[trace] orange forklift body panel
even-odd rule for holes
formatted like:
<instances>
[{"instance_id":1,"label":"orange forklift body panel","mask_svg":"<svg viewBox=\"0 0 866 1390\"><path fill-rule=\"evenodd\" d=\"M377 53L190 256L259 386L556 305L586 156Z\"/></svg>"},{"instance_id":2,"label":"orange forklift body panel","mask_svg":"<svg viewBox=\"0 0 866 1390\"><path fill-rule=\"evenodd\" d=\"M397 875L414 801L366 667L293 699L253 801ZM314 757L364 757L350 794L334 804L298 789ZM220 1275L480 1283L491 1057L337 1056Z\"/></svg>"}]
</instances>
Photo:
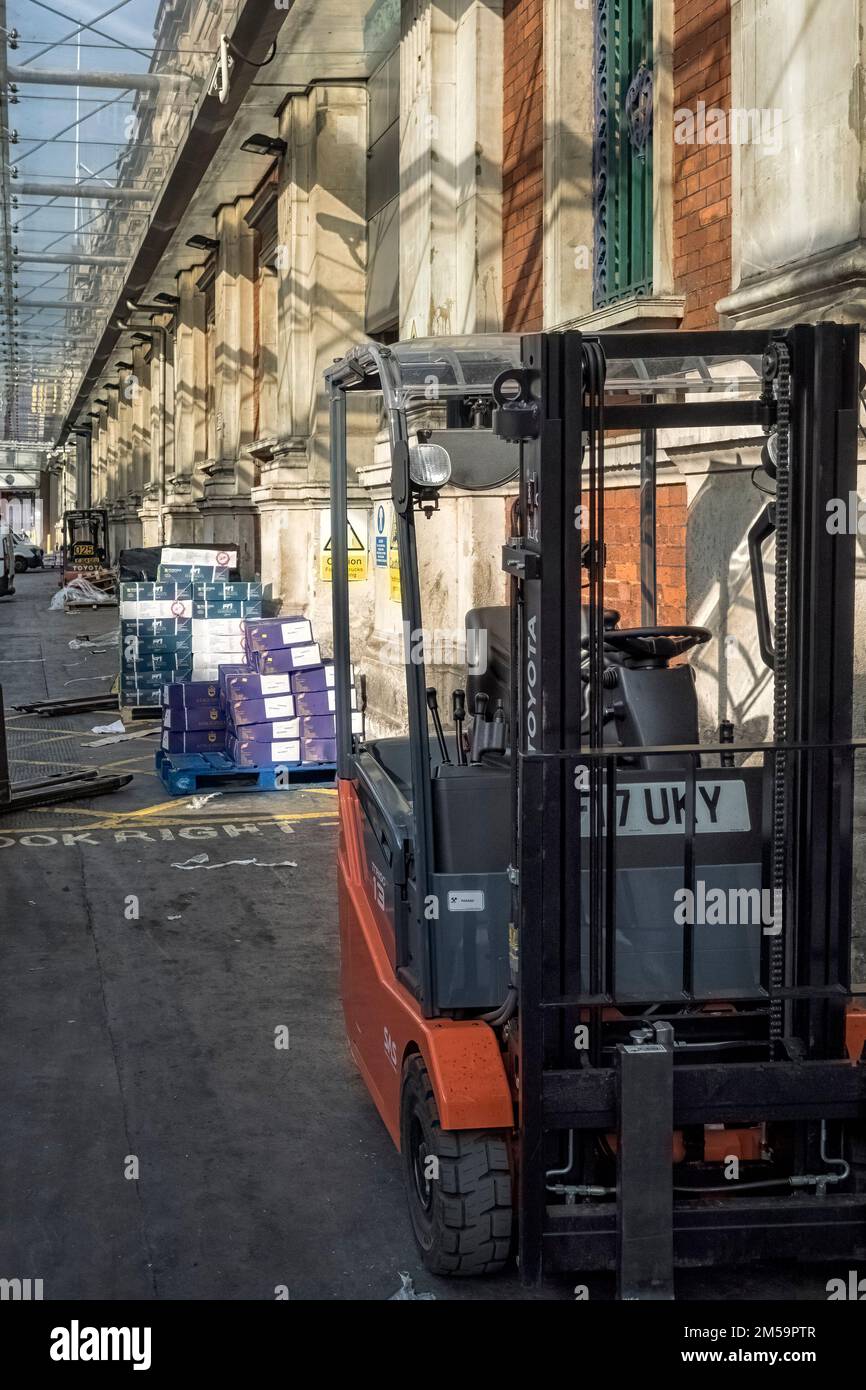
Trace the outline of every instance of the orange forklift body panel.
<instances>
[{"instance_id":1,"label":"orange forklift body panel","mask_svg":"<svg viewBox=\"0 0 866 1390\"><path fill-rule=\"evenodd\" d=\"M337 866L341 949L341 990L349 1048L396 1147L400 1148L400 1104L402 1067L407 1056L420 1052L430 1074L442 1127L447 1130L513 1129L516 1111L494 1030L481 1020L426 1019L421 1013L417 1001L396 978L372 878L363 848L362 808L352 782L340 779L339 783L340 837Z\"/></svg>"}]
</instances>

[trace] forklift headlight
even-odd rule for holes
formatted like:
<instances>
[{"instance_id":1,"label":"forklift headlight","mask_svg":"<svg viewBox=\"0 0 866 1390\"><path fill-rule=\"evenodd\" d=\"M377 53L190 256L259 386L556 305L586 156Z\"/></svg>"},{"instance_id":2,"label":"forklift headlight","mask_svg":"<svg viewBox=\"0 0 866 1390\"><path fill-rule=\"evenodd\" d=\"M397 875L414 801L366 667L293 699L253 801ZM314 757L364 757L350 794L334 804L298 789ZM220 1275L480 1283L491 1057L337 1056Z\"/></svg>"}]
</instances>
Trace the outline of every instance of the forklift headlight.
<instances>
[{"instance_id":1,"label":"forklift headlight","mask_svg":"<svg viewBox=\"0 0 866 1390\"><path fill-rule=\"evenodd\" d=\"M443 446L433 443L421 443L410 447L409 454L409 473L411 481L418 487L425 490L442 488L451 477L451 460L447 451Z\"/></svg>"}]
</instances>

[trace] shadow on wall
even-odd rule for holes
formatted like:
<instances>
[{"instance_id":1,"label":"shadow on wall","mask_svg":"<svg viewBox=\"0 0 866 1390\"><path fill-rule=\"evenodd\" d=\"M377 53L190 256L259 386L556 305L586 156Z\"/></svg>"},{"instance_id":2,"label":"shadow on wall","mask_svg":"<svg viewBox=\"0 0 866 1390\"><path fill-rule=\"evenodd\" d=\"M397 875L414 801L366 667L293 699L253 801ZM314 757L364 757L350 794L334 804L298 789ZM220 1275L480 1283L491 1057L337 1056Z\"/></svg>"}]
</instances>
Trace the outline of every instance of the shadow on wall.
<instances>
[{"instance_id":1,"label":"shadow on wall","mask_svg":"<svg viewBox=\"0 0 866 1390\"><path fill-rule=\"evenodd\" d=\"M722 719L732 719L738 741L760 741L772 736L772 679L759 654L753 587L748 557L747 534L765 501L751 483L748 468L708 474L690 505L687 531L686 568L689 622L708 627L715 637L694 659L703 732L713 738ZM768 595L772 612L773 556L771 543L765 552Z\"/></svg>"},{"instance_id":2,"label":"shadow on wall","mask_svg":"<svg viewBox=\"0 0 866 1390\"><path fill-rule=\"evenodd\" d=\"M744 470L708 475L690 506L687 540L688 621L709 627L717 636L691 663L696 671L703 738L714 738L720 719L733 719L737 741L760 741L772 739L773 678L758 654L753 588L745 538L763 503ZM856 759L854 840L853 935L853 981L866 982L866 755ZM854 682L854 738L866 735L866 552L866 537L858 535L855 579ZM772 614L774 569L772 542L765 551L768 597Z\"/></svg>"}]
</instances>

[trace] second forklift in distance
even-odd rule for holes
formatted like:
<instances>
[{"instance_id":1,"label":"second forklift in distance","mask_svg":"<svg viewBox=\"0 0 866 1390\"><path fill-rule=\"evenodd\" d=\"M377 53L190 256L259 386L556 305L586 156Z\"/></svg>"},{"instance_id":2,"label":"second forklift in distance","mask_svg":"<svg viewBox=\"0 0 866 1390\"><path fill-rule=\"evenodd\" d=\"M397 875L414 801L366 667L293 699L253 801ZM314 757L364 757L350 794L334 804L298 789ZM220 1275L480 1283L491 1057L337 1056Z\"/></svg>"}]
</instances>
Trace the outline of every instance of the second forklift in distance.
<instances>
[{"instance_id":1,"label":"second forklift in distance","mask_svg":"<svg viewBox=\"0 0 866 1390\"><path fill-rule=\"evenodd\" d=\"M326 372L330 400L334 639L340 821L338 877L343 1003L351 1052L402 1158L412 1226L426 1265L437 1274L495 1274L515 1252L528 1285L548 1271L616 1269L620 1298L672 1298L675 1267L777 1258L866 1259L866 1017L851 981L853 785L864 742L852 738L854 537L827 531L827 502L856 490L857 328L824 324L775 330L584 335L574 332L359 345ZM445 731L418 645L404 652L408 726L403 736L361 738L350 731L350 671L365 655L351 650L347 572L348 405L355 393L380 397L388 424L404 630L424 631L416 525L434 527L442 488L482 491L516 478L519 498L499 561L508 577L509 604L467 613L467 629L485 633L487 658L454 693L455 732ZM716 639L707 628L658 623L655 584L656 432L738 427L774 459L762 485L775 493L774 629L760 638L772 655L772 737L748 742L724 721L715 740L700 741L695 679L685 654ZM640 431L642 626L626 628L605 601L605 430ZM700 911L708 900L737 908L735 920ZM368 679L370 718L375 721L375 681Z\"/></svg>"},{"instance_id":2,"label":"second forklift in distance","mask_svg":"<svg viewBox=\"0 0 866 1390\"><path fill-rule=\"evenodd\" d=\"M62 584L65 588L76 580L84 580L105 594L107 600L116 603L117 593L117 578L111 562L108 515L106 509L68 509L63 516ZM73 591L66 599L67 607L89 606L85 596L75 596Z\"/></svg>"}]
</instances>

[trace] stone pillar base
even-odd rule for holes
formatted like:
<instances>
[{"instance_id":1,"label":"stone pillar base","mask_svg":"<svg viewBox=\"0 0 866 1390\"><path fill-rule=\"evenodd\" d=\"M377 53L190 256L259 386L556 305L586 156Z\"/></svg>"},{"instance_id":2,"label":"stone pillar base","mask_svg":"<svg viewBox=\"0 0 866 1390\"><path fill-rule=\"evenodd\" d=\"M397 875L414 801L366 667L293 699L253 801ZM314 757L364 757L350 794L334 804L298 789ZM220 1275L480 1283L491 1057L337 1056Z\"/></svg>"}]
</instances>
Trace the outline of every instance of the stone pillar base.
<instances>
[{"instance_id":1,"label":"stone pillar base","mask_svg":"<svg viewBox=\"0 0 866 1390\"><path fill-rule=\"evenodd\" d=\"M257 547L256 543L257 511L248 497L237 497L233 500L225 497L206 498L196 505L200 516L200 528L199 541L205 544L228 545L237 546L239 567L242 578L253 579L257 569Z\"/></svg>"},{"instance_id":2,"label":"stone pillar base","mask_svg":"<svg viewBox=\"0 0 866 1390\"><path fill-rule=\"evenodd\" d=\"M126 547L126 519L125 508L119 504L115 502L108 504L108 525L110 550L113 563L117 563L120 551Z\"/></svg>"},{"instance_id":3,"label":"stone pillar base","mask_svg":"<svg viewBox=\"0 0 866 1390\"><path fill-rule=\"evenodd\" d=\"M182 545L198 543L201 539L201 516L197 506L193 502L172 504L166 507L164 517L164 545Z\"/></svg>"},{"instance_id":4,"label":"stone pillar base","mask_svg":"<svg viewBox=\"0 0 866 1390\"><path fill-rule=\"evenodd\" d=\"M161 544L161 516L158 492L154 489L154 493L145 497L144 505L138 514L141 527L142 545L146 547L157 546Z\"/></svg>"},{"instance_id":5,"label":"stone pillar base","mask_svg":"<svg viewBox=\"0 0 866 1390\"><path fill-rule=\"evenodd\" d=\"M201 539L201 515L195 500L196 484L192 474L176 474L166 480L166 493L167 501L164 511L164 545L181 545L198 543Z\"/></svg>"},{"instance_id":6,"label":"stone pillar base","mask_svg":"<svg viewBox=\"0 0 866 1390\"><path fill-rule=\"evenodd\" d=\"M144 544L142 523L137 514L131 516L127 515L124 524L124 548L139 548Z\"/></svg>"}]
</instances>

